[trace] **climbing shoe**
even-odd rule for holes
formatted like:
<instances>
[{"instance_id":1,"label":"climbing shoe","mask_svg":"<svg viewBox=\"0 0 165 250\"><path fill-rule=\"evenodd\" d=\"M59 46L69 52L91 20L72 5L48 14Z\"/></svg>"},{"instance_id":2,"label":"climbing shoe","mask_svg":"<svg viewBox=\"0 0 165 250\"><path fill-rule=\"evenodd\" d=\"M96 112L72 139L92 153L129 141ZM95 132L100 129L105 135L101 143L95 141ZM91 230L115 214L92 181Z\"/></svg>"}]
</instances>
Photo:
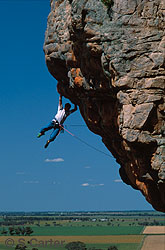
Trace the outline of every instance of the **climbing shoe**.
<instances>
[{"instance_id":1,"label":"climbing shoe","mask_svg":"<svg viewBox=\"0 0 165 250\"><path fill-rule=\"evenodd\" d=\"M45 134L43 133L39 133L37 136L37 138L39 138Z\"/></svg>"},{"instance_id":2,"label":"climbing shoe","mask_svg":"<svg viewBox=\"0 0 165 250\"><path fill-rule=\"evenodd\" d=\"M50 142L49 140L48 140L45 145L44 147L47 148Z\"/></svg>"}]
</instances>

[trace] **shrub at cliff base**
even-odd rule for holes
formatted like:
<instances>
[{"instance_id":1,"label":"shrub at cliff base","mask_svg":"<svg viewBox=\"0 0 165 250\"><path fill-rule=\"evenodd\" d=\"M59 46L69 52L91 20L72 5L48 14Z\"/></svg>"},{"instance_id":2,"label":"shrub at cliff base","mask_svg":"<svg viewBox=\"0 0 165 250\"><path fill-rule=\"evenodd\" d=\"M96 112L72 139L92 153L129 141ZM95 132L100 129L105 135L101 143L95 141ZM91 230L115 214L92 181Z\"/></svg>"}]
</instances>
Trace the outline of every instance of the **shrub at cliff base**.
<instances>
[{"instance_id":1,"label":"shrub at cliff base","mask_svg":"<svg viewBox=\"0 0 165 250\"><path fill-rule=\"evenodd\" d=\"M86 245L82 242L79 241L75 242L71 242L69 243L64 247L68 250L87 250Z\"/></svg>"}]
</instances>

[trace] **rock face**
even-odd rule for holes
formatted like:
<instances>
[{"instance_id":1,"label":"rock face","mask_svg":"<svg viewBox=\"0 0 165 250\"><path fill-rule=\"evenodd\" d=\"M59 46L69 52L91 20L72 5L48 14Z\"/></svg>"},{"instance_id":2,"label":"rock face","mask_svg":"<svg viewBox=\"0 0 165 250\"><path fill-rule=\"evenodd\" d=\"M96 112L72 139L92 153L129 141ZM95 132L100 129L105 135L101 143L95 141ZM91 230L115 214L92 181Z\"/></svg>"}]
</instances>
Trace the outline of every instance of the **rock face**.
<instances>
[{"instance_id":1,"label":"rock face","mask_svg":"<svg viewBox=\"0 0 165 250\"><path fill-rule=\"evenodd\" d=\"M165 125L164 118L165 114L164 103L165 75L165 37L163 33L165 25L165 4L164 0L89 0L51 0L51 11L48 17L48 23L45 38L44 51L49 72L58 80L58 91L73 102L79 105L80 111L89 129L102 137L102 141L120 164L120 174L123 181L134 188L139 189L156 210L165 212Z\"/></svg>"}]
</instances>

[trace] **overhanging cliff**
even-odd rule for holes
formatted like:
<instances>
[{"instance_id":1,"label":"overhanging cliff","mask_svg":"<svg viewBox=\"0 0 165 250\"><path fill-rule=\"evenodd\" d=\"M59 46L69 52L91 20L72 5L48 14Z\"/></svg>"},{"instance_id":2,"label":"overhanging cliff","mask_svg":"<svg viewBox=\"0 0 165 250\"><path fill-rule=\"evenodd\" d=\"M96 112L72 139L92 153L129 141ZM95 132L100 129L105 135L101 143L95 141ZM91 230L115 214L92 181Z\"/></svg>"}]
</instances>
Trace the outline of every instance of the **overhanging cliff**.
<instances>
[{"instance_id":1,"label":"overhanging cliff","mask_svg":"<svg viewBox=\"0 0 165 250\"><path fill-rule=\"evenodd\" d=\"M58 91L73 102L79 105L80 111L89 129L102 137L103 142L116 159L120 166L120 174L123 181L134 188L139 189L156 210L165 212L165 126L164 117L165 113L164 104L165 74L165 37L163 32L165 25L165 2L161 0L150 1L142 0L59 0L52 0L45 38L44 51L49 72L58 80Z\"/></svg>"}]
</instances>

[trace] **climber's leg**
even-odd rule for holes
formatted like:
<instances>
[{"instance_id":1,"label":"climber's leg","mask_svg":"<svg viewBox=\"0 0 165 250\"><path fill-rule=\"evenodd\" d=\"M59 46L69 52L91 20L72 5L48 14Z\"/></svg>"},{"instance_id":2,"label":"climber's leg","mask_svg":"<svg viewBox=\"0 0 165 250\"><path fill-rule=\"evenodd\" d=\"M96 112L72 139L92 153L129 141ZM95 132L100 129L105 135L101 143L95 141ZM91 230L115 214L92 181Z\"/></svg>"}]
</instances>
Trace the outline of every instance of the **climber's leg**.
<instances>
[{"instance_id":1,"label":"climber's leg","mask_svg":"<svg viewBox=\"0 0 165 250\"><path fill-rule=\"evenodd\" d=\"M58 127L59 128L55 128L50 136L49 140L52 141L54 141L57 136L59 133L60 132L60 128Z\"/></svg>"},{"instance_id":2,"label":"climber's leg","mask_svg":"<svg viewBox=\"0 0 165 250\"><path fill-rule=\"evenodd\" d=\"M50 136L49 140L47 141L44 147L47 148L50 142L54 141L58 134L59 134L60 130L60 128L55 128Z\"/></svg>"},{"instance_id":3,"label":"climber's leg","mask_svg":"<svg viewBox=\"0 0 165 250\"><path fill-rule=\"evenodd\" d=\"M55 126L54 122L50 122L48 125L42 128L37 136L38 138L45 134L45 132L55 127Z\"/></svg>"}]
</instances>

